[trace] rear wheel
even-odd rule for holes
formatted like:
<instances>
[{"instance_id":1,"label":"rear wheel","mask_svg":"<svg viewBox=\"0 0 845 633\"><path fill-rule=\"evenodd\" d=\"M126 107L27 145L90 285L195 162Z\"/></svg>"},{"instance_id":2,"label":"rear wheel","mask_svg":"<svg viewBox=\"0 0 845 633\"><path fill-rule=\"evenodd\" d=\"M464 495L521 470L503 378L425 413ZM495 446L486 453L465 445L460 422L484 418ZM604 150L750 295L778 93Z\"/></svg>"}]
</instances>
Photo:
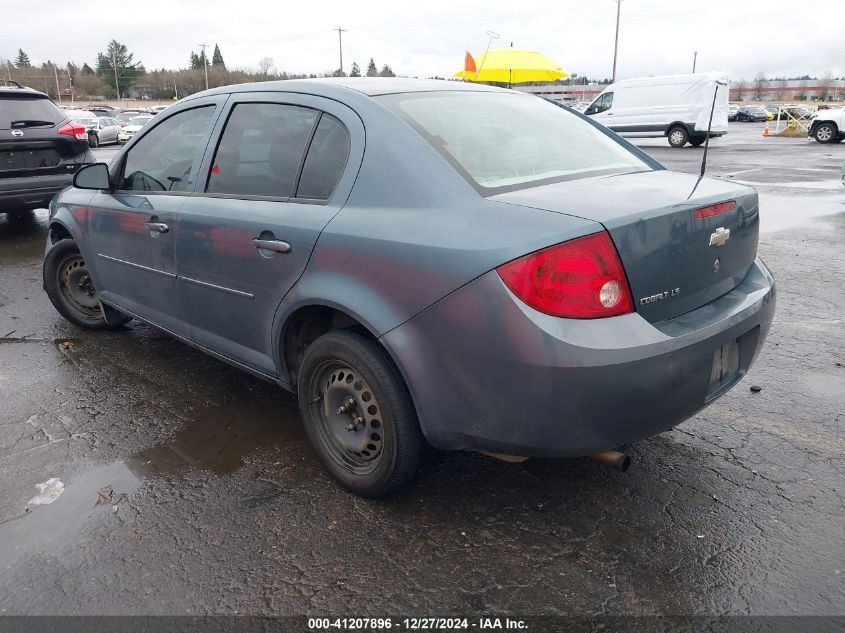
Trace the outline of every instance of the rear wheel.
<instances>
[{"instance_id":1,"label":"rear wheel","mask_svg":"<svg viewBox=\"0 0 845 633\"><path fill-rule=\"evenodd\" d=\"M674 148L681 148L688 142L689 138L687 130L681 126L675 126L669 130L667 135L670 146Z\"/></svg>"},{"instance_id":2,"label":"rear wheel","mask_svg":"<svg viewBox=\"0 0 845 633\"><path fill-rule=\"evenodd\" d=\"M97 330L115 329L131 319L106 306L101 307L93 282L83 258L73 239L64 239L57 242L48 252L43 263L43 274L44 286L49 298L59 313L69 321L81 327Z\"/></svg>"},{"instance_id":3,"label":"rear wheel","mask_svg":"<svg viewBox=\"0 0 845 633\"><path fill-rule=\"evenodd\" d=\"M335 331L321 336L307 348L299 373L298 386L299 405L306 431L324 466L331 476L348 489L362 496L377 497L392 492L413 475L417 468L422 440L415 411L402 379L382 348L374 342L357 333L349 331Z\"/></svg>"},{"instance_id":4,"label":"rear wheel","mask_svg":"<svg viewBox=\"0 0 845 633\"><path fill-rule=\"evenodd\" d=\"M695 136L689 138L689 142L691 146L697 147L701 145L705 142L706 138L706 136Z\"/></svg>"},{"instance_id":5,"label":"rear wheel","mask_svg":"<svg viewBox=\"0 0 845 633\"><path fill-rule=\"evenodd\" d=\"M831 143L836 139L838 132L835 124L828 122L823 122L816 127L813 135L816 141L823 144Z\"/></svg>"}]
</instances>

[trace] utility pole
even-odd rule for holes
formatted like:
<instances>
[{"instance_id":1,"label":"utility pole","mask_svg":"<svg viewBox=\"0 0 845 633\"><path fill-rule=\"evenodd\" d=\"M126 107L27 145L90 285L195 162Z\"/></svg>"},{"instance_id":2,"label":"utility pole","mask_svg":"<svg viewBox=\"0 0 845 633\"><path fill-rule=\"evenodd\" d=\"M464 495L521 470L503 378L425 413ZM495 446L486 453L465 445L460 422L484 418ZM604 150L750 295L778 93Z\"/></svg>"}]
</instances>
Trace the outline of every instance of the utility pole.
<instances>
[{"instance_id":1,"label":"utility pole","mask_svg":"<svg viewBox=\"0 0 845 633\"><path fill-rule=\"evenodd\" d=\"M694 51L694 56L692 69L692 73L694 74L696 69L697 53L697 51Z\"/></svg>"},{"instance_id":2,"label":"utility pole","mask_svg":"<svg viewBox=\"0 0 845 633\"><path fill-rule=\"evenodd\" d=\"M208 74L208 61L206 55L206 49L209 45L205 43L198 44L202 49L203 53L202 54L202 60L205 73L205 87L207 91L209 87Z\"/></svg>"},{"instance_id":3,"label":"utility pole","mask_svg":"<svg viewBox=\"0 0 845 633\"><path fill-rule=\"evenodd\" d=\"M340 26L335 29L338 33L339 39L339 49L340 63L339 70L343 73L343 68L342 45L342 33L347 31L346 29L342 29Z\"/></svg>"},{"instance_id":4,"label":"utility pole","mask_svg":"<svg viewBox=\"0 0 845 633\"><path fill-rule=\"evenodd\" d=\"M612 75L612 83L616 81L617 56L618 46L619 29L621 6L621 0L615 0L617 4L616 30L615 37L614 53Z\"/></svg>"},{"instance_id":5,"label":"utility pole","mask_svg":"<svg viewBox=\"0 0 845 633\"><path fill-rule=\"evenodd\" d=\"M113 67L114 71L116 88L118 102L120 99L120 95L118 77L118 72L116 58L116 52L113 51L112 55Z\"/></svg>"},{"instance_id":6,"label":"utility pole","mask_svg":"<svg viewBox=\"0 0 845 633\"><path fill-rule=\"evenodd\" d=\"M61 92L59 84L57 69L57 65L53 64L57 93L57 98L60 102L61 100Z\"/></svg>"},{"instance_id":7,"label":"utility pole","mask_svg":"<svg viewBox=\"0 0 845 633\"><path fill-rule=\"evenodd\" d=\"M74 91L73 80L70 73L69 67L66 67L66 72L67 72L69 88L71 95L71 103L75 102L74 101Z\"/></svg>"}]
</instances>

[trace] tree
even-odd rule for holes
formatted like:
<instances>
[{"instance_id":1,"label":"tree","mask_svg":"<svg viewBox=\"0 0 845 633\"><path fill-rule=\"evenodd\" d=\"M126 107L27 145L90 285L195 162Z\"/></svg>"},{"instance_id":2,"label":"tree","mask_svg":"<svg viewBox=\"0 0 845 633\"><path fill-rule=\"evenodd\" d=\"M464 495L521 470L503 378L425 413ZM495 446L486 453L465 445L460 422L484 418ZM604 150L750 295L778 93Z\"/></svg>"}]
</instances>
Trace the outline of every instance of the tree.
<instances>
[{"instance_id":1,"label":"tree","mask_svg":"<svg viewBox=\"0 0 845 633\"><path fill-rule=\"evenodd\" d=\"M109 43L105 53L98 53L97 75L108 85L114 89L119 98L122 90L128 89L144 72L142 63L133 61L133 54L129 53L126 46L112 39Z\"/></svg>"},{"instance_id":2,"label":"tree","mask_svg":"<svg viewBox=\"0 0 845 633\"><path fill-rule=\"evenodd\" d=\"M94 70L86 63L83 63L83 65L81 69L81 74L90 76L95 74Z\"/></svg>"},{"instance_id":3,"label":"tree","mask_svg":"<svg viewBox=\"0 0 845 633\"><path fill-rule=\"evenodd\" d=\"M766 78L764 73L761 70L756 76L754 80L754 97L757 101L762 100Z\"/></svg>"},{"instance_id":4,"label":"tree","mask_svg":"<svg viewBox=\"0 0 845 633\"><path fill-rule=\"evenodd\" d=\"M190 65L192 70L203 70L204 66L208 66L208 62L204 50L197 54L191 51L190 61Z\"/></svg>"},{"instance_id":5,"label":"tree","mask_svg":"<svg viewBox=\"0 0 845 633\"><path fill-rule=\"evenodd\" d=\"M30 60L27 54L21 49L19 49L16 59L14 63L17 68L30 68L31 64Z\"/></svg>"},{"instance_id":6,"label":"tree","mask_svg":"<svg viewBox=\"0 0 845 633\"><path fill-rule=\"evenodd\" d=\"M388 65L384 64L382 68L378 73L378 76L383 77L395 77L396 75Z\"/></svg>"},{"instance_id":7,"label":"tree","mask_svg":"<svg viewBox=\"0 0 845 633\"><path fill-rule=\"evenodd\" d=\"M338 69L333 72L332 76L335 77L345 77L347 76L345 72L341 69Z\"/></svg>"},{"instance_id":8,"label":"tree","mask_svg":"<svg viewBox=\"0 0 845 633\"><path fill-rule=\"evenodd\" d=\"M225 69L225 65L223 57L218 45L215 44L212 60L212 65L221 69Z\"/></svg>"},{"instance_id":9,"label":"tree","mask_svg":"<svg viewBox=\"0 0 845 633\"><path fill-rule=\"evenodd\" d=\"M371 77L378 76L378 71L373 59L371 58L367 68L366 76Z\"/></svg>"},{"instance_id":10,"label":"tree","mask_svg":"<svg viewBox=\"0 0 845 633\"><path fill-rule=\"evenodd\" d=\"M351 70L349 76L352 77L361 77L360 67L358 66L356 62L352 62Z\"/></svg>"},{"instance_id":11,"label":"tree","mask_svg":"<svg viewBox=\"0 0 845 633\"><path fill-rule=\"evenodd\" d=\"M273 58L265 56L260 59L258 63L259 73L265 76L269 74L274 67L274 62Z\"/></svg>"}]
</instances>

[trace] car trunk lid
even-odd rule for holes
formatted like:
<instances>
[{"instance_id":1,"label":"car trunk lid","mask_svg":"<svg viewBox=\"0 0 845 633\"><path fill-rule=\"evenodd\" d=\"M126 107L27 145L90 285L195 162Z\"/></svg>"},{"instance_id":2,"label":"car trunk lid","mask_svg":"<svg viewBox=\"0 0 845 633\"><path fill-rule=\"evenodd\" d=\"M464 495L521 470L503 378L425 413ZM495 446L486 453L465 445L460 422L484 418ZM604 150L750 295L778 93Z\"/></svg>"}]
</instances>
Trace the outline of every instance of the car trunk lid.
<instances>
[{"instance_id":1,"label":"car trunk lid","mask_svg":"<svg viewBox=\"0 0 845 633\"><path fill-rule=\"evenodd\" d=\"M610 234L625 268L637 312L651 322L661 321L693 310L730 291L745 278L756 256L758 236L758 195L749 188L713 179L704 179L696 186L696 176L661 170L564 182L495 195L491 200L563 213L600 222ZM696 211L723 202L734 202L716 215L697 217Z\"/></svg>"}]
</instances>

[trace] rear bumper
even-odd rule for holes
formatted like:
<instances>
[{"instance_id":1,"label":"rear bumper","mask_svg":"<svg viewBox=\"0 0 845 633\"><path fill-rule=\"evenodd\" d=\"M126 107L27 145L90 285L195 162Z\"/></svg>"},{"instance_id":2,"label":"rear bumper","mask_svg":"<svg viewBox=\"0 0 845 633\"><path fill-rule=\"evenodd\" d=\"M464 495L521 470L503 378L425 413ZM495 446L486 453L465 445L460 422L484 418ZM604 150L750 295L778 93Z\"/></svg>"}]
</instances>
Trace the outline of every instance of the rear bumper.
<instances>
[{"instance_id":1,"label":"rear bumper","mask_svg":"<svg viewBox=\"0 0 845 633\"><path fill-rule=\"evenodd\" d=\"M665 431L693 415L736 383L714 392L709 384L715 351L723 345L740 339L740 367L737 380L748 371L767 335L775 307L774 279L759 259L743 282L729 293L685 315L653 325L637 314L589 321L560 319L536 312L513 297L493 270L447 297L381 338L403 372L416 407L424 434L433 445L447 449L484 450L528 456L575 456L606 450Z\"/></svg>"},{"instance_id":2,"label":"rear bumper","mask_svg":"<svg viewBox=\"0 0 845 633\"><path fill-rule=\"evenodd\" d=\"M41 208L49 206L50 201L55 194L72 183L74 172L42 176L5 179L0 179L0 211Z\"/></svg>"}]
</instances>

